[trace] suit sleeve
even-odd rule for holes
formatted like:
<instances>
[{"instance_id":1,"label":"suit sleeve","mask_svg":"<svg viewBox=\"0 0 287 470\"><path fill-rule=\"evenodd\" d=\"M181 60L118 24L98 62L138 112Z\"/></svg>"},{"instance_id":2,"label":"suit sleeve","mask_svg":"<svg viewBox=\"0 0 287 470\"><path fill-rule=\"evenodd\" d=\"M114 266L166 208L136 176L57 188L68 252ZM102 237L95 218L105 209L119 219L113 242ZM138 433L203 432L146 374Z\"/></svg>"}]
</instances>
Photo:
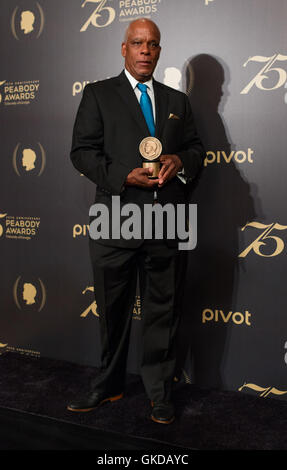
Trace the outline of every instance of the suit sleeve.
<instances>
[{"instance_id":1,"label":"suit sleeve","mask_svg":"<svg viewBox=\"0 0 287 470\"><path fill-rule=\"evenodd\" d=\"M205 152L204 148L197 132L191 108L189 101L187 96L185 96L185 115L184 126L183 143L182 148L177 154L181 159L183 163L184 174L187 179L187 181L191 181L196 176L200 169L203 163Z\"/></svg>"},{"instance_id":2,"label":"suit sleeve","mask_svg":"<svg viewBox=\"0 0 287 470\"><path fill-rule=\"evenodd\" d=\"M89 83L85 88L83 94L78 110L73 130L72 145L70 156L74 167L92 181L100 188L106 192L115 195L120 194L129 170L122 162L108 159L104 150L104 123L96 97Z\"/></svg>"}]
</instances>

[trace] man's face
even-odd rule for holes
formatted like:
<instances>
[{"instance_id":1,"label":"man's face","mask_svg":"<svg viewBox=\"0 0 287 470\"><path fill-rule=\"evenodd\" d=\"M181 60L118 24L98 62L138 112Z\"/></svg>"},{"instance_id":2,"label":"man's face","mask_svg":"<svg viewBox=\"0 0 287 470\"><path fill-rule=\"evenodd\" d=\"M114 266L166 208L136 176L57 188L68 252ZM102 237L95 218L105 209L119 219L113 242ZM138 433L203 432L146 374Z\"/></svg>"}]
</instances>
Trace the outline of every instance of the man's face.
<instances>
[{"instance_id":1,"label":"man's face","mask_svg":"<svg viewBox=\"0 0 287 470\"><path fill-rule=\"evenodd\" d=\"M136 22L130 26L126 42L122 44L122 54L125 59L125 67L138 82L144 82L150 79L157 64L160 54L161 48L159 44L160 40L159 32L153 24L148 22Z\"/></svg>"},{"instance_id":2,"label":"man's face","mask_svg":"<svg viewBox=\"0 0 287 470\"><path fill-rule=\"evenodd\" d=\"M155 152L155 148L154 147L151 143L147 142L145 146L145 150L147 154L150 154Z\"/></svg>"}]
</instances>

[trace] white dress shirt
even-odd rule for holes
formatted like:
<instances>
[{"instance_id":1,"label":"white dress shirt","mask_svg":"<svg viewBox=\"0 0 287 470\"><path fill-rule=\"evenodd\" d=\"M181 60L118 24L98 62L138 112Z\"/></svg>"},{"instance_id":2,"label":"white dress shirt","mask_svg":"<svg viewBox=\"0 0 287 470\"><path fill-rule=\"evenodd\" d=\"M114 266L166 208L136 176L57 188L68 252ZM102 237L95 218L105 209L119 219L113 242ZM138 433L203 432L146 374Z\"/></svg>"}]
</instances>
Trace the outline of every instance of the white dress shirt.
<instances>
[{"instance_id":1,"label":"white dress shirt","mask_svg":"<svg viewBox=\"0 0 287 470\"><path fill-rule=\"evenodd\" d=\"M147 91L147 92L151 100L152 106L153 111L154 121L156 124L156 119L155 100L154 95L153 82L152 77L151 79L143 83L148 86ZM125 73L134 91L139 102L141 97L141 92L137 86L138 82L125 68Z\"/></svg>"}]
</instances>

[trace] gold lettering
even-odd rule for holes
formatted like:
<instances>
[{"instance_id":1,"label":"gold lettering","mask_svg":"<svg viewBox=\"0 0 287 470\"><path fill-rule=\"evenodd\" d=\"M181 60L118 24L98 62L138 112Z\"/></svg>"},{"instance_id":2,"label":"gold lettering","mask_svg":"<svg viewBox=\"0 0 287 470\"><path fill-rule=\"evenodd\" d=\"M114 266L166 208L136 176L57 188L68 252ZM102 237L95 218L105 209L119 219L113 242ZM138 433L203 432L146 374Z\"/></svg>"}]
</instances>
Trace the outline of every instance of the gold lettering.
<instances>
[{"instance_id":1,"label":"gold lettering","mask_svg":"<svg viewBox=\"0 0 287 470\"><path fill-rule=\"evenodd\" d=\"M252 156L254 152L252 149L248 148L247 152L243 150L240 150L236 151L232 150L230 153L226 153L224 150L220 151L219 150L215 152L211 151L206 152L206 156L204 160L204 166L207 166L209 164L215 163L219 164L223 161L229 164L234 160L238 163L240 164L245 162L248 161L249 163L253 163L253 159Z\"/></svg>"},{"instance_id":2,"label":"gold lettering","mask_svg":"<svg viewBox=\"0 0 287 470\"><path fill-rule=\"evenodd\" d=\"M229 311L228 313L224 313L224 311L220 309L213 310L209 308L207 308L202 311L202 324L210 321L227 323L231 321L236 324L242 324L244 323L249 326L252 324L250 320L251 314L247 309L245 312L235 312Z\"/></svg>"},{"instance_id":3,"label":"gold lettering","mask_svg":"<svg viewBox=\"0 0 287 470\"><path fill-rule=\"evenodd\" d=\"M278 395L280 395L287 394L287 391L281 391L274 387L262 387L252 383L246 383L246 382L240 387L239 387L238 391L242 391L244 387L245 388L248 388L255 391L259 392L259 396L265 398L271 394Z\"/></svg>"},{"instance_id":4,"label":"gold lettering","mask_svg":"<svg viewBox=\"0 0 287 470\"><path fill-rule=\"evenodd\" d=\"M247 256L252 249L257 255L265 257L273 257L279 255L283 251L284 247L284 243L282 239L276 236L269 235L272 230L286 230L287 226L284 226L277 223L272 223L268 225L257 222L250 222L245 225L241 230L243 231L249 226L260 230L264 230L248 247L239 254L239 257L243 258ZM274 240L276 244L274 251L270 254L266 254L262 253L261 249L262 245L264 246L267 244L262 240L270 240L270 239Z\"/></svg>"},{"instance_id":5,"label":"gold lettering","mask_svg":"<svg viewBox=\"0 0 287 470\"><path fill-rule=\"evenodd\" d=\"M248 84L240 93L243 94L247 94L251 89L254 85L258 88L265 91L269 91L277 89L285 84L287 78L287 74L285 70L281 68L271 66L277 61L287 61L287 56L279 54L275 54L270 57L258 56L254 56L249 58L243 65L244 68L250 61L257 62L265 63L266 64L252 80ZM270 78L267 74L270 72L276 72L278 75L278 79L277 83L273 86L268 88L263 86L263 80Z\"/></svg>"},{"instance_id":6,"label":"gold lettering","mask_svg":"<svg viewBox=\"0 0 287 470\"><path fill-rule=\"evenodd\" d=\"M84 318L86 318L89 312L92 312L95 316L99 317L99 315L97 311L97 304L95 300L87 307L87 309L83 312L82 312L80 316ZM88 291L93 292L94 292L94 287L92 286L93 287L88 287L81 293L84 294Z\"/></svg>"},{"instance_id":7,"label":"gold lettering","mask_svg":"<svg viewBox=\"0 0 287 470\"><path fill-rule=\"evenodd\" d=\"M112 7L105 6L107 0L85 0L81 7L83 7L88 3L99 3L99 4L93 12L92 14L84 24L80 30L80 32L86 31L89 25L92 24L93 26L101 28L101 27L105 27L109 25L114 21L115 17L115 11ZM105 14L106 11L108 13L108 17L106 22L102 24L98 24L98 19L103 17Z\"/></svg>"}]
</instances>

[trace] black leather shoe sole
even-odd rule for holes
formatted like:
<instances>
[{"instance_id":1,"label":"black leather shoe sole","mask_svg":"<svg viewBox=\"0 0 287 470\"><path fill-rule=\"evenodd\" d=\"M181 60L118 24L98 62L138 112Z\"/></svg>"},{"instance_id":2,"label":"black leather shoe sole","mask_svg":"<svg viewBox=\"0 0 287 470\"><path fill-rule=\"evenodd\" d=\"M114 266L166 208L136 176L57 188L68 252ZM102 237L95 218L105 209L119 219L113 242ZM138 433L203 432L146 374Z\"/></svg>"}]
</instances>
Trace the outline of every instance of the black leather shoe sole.
<instances>
[{"instance_id":1,"label":"black leather shoe sole","mask_svg":"<svg viewBox=\"0 0 287 470\"><path fill-rule=\"evenodd\" d=\"M86 412L94 410L94 409L103 404L109 401L112 402L116 401L122 398L123 398L123 392L122 394L106 398L99 402L93 406L89 406L85 407L84 405L82 406L76 407L78 406L67 406L67 408L69 411L80 412Z\"/></svg>"},{"instance_id":2,"label":"black leather shoe sole","mask_svg":"<svg viewBox=\"0 0 287 470\"><path fill-rule=\"evenodd\" d=\"M151 418L154 422L162 424L170 424L174 421L175 417L174 416L168 419L158 419L156 418L152 415L151 414Z\"/></svg>"},{"instance_id":3,"label":"black leather shoe sole","mask_svg":"<svg viewBox=\"0 0 287 470\"><path fill-rule=\"evenodd\" d=\"M157 416L159 417L154 416L154 414L152 411L151 418L152 420L157 423L164 424L170 424L175 420L175 416L170 413L166 413L170 415L168 417L162 416ZM151 401L151 406L154 407L154 403L155 402Z\"/></svg>"}]
</instances>

